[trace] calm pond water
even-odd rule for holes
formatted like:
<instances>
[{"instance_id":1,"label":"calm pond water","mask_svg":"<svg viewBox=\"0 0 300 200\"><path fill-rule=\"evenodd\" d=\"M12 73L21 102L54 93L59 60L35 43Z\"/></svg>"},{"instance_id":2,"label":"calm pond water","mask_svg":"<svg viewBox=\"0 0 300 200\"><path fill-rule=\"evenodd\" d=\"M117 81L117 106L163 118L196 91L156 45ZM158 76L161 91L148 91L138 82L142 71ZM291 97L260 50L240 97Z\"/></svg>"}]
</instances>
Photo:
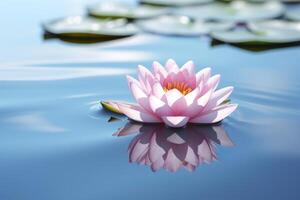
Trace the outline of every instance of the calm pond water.
<instances>
[{"instance_id":1,"label":"calm pond water","mask_svg":"<svg viewBox=\"0 0 300 200\"><path fill-rule=\"evenodd\" d=\"M299 65L300 47L292 47L259 52L253 52L226 45L211 47L209 37L196 38L163 37L155 35L143 34L128 38L104 43L83 45L67 43L56 40L43 41L40 23L45 20L67 15L84 13L83 7L90 1L78 0L50 0L46 1L32 0L22 1L13 0L0 2L1 12L0 22L1 28L0 80L0 200L42 200L150 199L300 199L300 193L300 147L299 142L300 98ZM198 69L208 66L212 67L214 75L219 72L222 76L221 86L234 85L235 89L231 98L232 102L239 103L239 108L214 131L201 129L206 140L220 142L215 139L216 134L228 136L227 142L232 141L235 145L231 147L216 145L215 151L218 161L201 165L193 172L183 169L173 173L163 169L153 173L149 166L129 162L128 149L138 137L143 137L146 144L149 132L145 126L139 131L147 136L133 134L121 137L112 136L118 129L126 125L127 121L123 120L108 123L111 114L100 110L97 102L101 100L114 99L133 101L126 84L125 74L134 74L138 63L150 67L153 60L164 62L169 58L174 58L181 65L190 59L194 60ZM190 136L185 132L182 137L195 142L205 139ZM163 145L168 136L161 135L159 140Z\"/></svg>"}]
</instances>

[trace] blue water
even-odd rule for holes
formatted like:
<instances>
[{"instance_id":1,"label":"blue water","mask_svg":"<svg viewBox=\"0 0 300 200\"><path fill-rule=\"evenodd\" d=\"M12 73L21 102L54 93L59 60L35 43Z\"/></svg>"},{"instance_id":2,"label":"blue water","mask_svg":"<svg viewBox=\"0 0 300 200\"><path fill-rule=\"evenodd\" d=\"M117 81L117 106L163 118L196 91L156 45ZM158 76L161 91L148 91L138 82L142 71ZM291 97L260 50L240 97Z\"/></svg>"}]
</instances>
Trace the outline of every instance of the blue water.
<instances>
[{"instance_id":1,"label":"blue water","mask_svg":"<svg viewBox=\"0 0 300 200\"><path fill-rule=\"evenodd\" d=\"M193 38L163 37L145 34L106 43L84 45L67 43L56 40L43 40L39 24L44 20L71 14L83 13L83 7L90 1L52 0L46 1L30 0L23 2L14 0L0 2L1 11L0 24L6 28L1 30L0 82L0 200L42 200L158 199L299 199L300 169L300 137L299 133L300 103L299 63L300 47L291 47L259 52L253 52L226 45L211 47L209 37ZM153 60L164 62L169 58L174 58L180 65L190 59L194 60L198 69L209 66L213 68L213 73L220 73L222 77L221 86L231 85L236 86L230 101L240 104L239 108L220 125L235 146L227 147L216 144L217 161L201 165L193 173L181 168L174 174L164 169L154 172L147 166L129 162L128 146L137 134L120 137L112 136L116 131L128 123L123 117L115 116L121 119L114 122L107 122L112 114L102 111L96 103L100 100L133 100L128 90L125 75L134 74L138 63L150 67Z\"/></svg>"}]
</instances>

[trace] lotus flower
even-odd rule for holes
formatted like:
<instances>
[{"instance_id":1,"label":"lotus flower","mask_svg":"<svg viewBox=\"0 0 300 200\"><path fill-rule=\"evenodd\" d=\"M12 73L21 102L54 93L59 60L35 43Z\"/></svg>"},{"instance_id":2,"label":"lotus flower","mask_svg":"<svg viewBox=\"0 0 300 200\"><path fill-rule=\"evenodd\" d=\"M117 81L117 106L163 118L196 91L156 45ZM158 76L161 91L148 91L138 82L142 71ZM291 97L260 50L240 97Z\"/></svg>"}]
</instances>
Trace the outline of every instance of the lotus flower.
<instances>
[{"instance_id":1,"label":"lotus flower","mask_svg":"<svg viewBox=\"0 0 300 200\"><path fill-rule=\"evenodd\" d=\"M164 123L168 126L173 127L184 127L187 123L206 124L216 123L219 122L229 115L237 108L237 104L225 104L223 103L229 96L233 90L233 87L227 87L217 90L216 89L220 80L220 75L211 76L211 68L206 68L196 73L194 71L194 65L192 61L189 61L180 68L177 65L172 59L169 59L164 67L158 62L153 62L153 73L143 66L138 65L138 81L131 76L127 76L129 87L138 104L124 103L117 103L118 109L129 118L135 121L146 123Z\"/></svg>"},{"instance_id":2,"label":"lotus flower","mask_svg":"<svg viewBox=\"0 0 300 200\"><path fill-rule=\"evenodd\" d=\"M128 147L129 161L144 165L147 165L151 167L152 171L156 171L162 168L166 169L168 171L175 172L183 167L190 171L194 171L199 166L204 163L210 163L217 159L216 148L215 144L219 144L223 146L233 146L233 144L225 132L222 126L207 126L189 125L184 129L171 129L161 125L148 125L128 123L125 127L122 128L114 135L119 136L123 136L135 133L139 133L131 142Z\"/></svg>"}]
</instances>

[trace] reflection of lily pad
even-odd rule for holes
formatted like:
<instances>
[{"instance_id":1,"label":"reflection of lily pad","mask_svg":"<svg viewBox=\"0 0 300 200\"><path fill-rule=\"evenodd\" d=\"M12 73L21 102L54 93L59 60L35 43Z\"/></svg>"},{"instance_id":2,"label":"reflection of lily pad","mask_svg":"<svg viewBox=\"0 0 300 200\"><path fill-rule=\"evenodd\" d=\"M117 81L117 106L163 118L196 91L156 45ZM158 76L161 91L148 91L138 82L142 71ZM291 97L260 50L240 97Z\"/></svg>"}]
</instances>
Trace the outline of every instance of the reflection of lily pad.
<instances>
[{"instance_id":1,"label":"reflection of lily pad","mask_svg":"<svg viewBox=\"0 0 300 200\"><path fill-rule=\"evenodd\" d=\"M270 2L256 4L252 3L248 3L244 1L235 1L228 3L215 3L202 6L190 7L179 9L175 12L179 14L188 16L197 19L207 20L228 21L241 22L252 21L275 18L282 15L284 11L284 6L280 3L275 1L275 2L270 1Z\"/></svg>"},{"instance_id":2,"label":"reflection of lily pad","mask_svg":"<svg viewBox=\"0 0 300 200\"><path fill-rule=\"evenodd\" d=\"M140 3L145 4L159 6L183 6L194 5L208 3L213 2L213 0L140 0Z\"/></svg>"},{"instance_id":3,"label":"reflection of lily pad","mask_svg":"<svg viewBox=\"0 0 300 200\"><path fill-rule=\"evenodd\" d=\"M286 12L285 17L290 20L296 21L300 21L300 6L294 6L296 7L292 7Z\"/></svg>"},{"instance_id":4,"label":"reflection of lily pad","mask_svg":"<svg viewBox=\"0 0 300 200\"><path fill-rule=\"evenodd\" d=\"M258 45L279 44L299 42L300 40L300 23L294 22L289 22L277 20L270 20L272 21L258 22L248 23L249 30L243 29L239 29L228 31L216 31L211 33L211 36L215 39L228 43L237 43L251 45Z\"/></svg>"},{"instance_id":5,"label":"reflection of lily pad","mask_svg":"<svg viewBox=\"0 0 300 200\"><path fill-rule=\"evenodd\" d=\"M157 16L168 13L168 9L164 8L155 7L153 6L141 5L137 6L115 1L109 2L110 1L106 1L104 2L89 6L88 11L91 16L103 18L126 18L131 19L144 18L148 18Z\"/></svg>"},{"instance_id":6,"label":"reflection of lily pad","mask_svg":"<svg viewBox=\"0 0 300 200\"><path fill-rule=\"evenodd\" d=\"M138 31L137 27L133 24L129 23L124 19L110 20L101 20L90 18L83 17L79 16L72 16L74 17L69 17L62 19L57 20L46 23L43 26L46 32L56 35L69 37L84 38L88 38L86 37L92 38L109 36L107 37L123 37L133 35L137 33Z\"/></svg>"},{"instance_id":7,"label":"reflection of lily pad","mask_svg":"<svg viewBox=\"0 0 300 200\"><path fill-rule=\"evenodd\" d=\"M167 16L163 16L156 18L145 20L141 20L137 23L139 27L144 30L149 32L168 35L191 36L195 36L209 33L210 31L221 30L226 30L231 28L235 25L232 23L225 23L205 22L198 20L192 20L188 17L184 16L173 16L169 15Z\"/></svg>"}]
</instances>

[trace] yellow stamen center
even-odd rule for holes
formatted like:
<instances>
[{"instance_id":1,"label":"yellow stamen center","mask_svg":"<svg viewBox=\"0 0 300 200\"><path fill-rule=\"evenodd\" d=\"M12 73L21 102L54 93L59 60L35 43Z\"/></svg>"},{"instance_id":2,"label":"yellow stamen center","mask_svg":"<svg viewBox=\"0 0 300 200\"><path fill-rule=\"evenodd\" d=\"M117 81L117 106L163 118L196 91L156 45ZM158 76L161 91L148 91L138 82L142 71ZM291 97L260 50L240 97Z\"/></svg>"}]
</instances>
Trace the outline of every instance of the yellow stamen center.
<instances>
[{"instance_id":1,"label":"yellow stamen center","mask_svg":"<svg viewBox=\"0 0 300 200\"><path fill-rule=\"evenodd\" d=\"M185 95L191 92L192 90L193 89L186 84L187 83L182 82L178 82L174 81L176 82L169 82L163 85L165 86L163 88L165 92L170 91L168 90L176 89L182 93L184 95Z\"/></svg>"}]
</instances>

